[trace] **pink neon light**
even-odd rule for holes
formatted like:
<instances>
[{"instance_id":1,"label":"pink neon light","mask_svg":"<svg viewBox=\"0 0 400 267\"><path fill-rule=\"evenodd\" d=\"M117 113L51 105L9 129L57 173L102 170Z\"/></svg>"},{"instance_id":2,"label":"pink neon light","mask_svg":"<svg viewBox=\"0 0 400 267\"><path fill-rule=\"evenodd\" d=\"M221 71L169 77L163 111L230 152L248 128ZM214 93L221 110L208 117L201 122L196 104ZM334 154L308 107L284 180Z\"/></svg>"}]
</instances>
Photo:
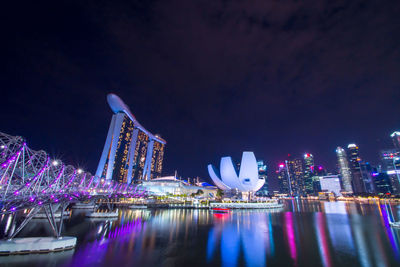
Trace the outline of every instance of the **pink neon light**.
<instances>
[{"instance_id":1,"label":"pink neon light","mask_svg":"<svg viewBox=\"0 0 400 267\"><path fill-rule=\"evenodd\" d=\"M4 170L4 168L8 168L10 164L14 162L19 156L23 149L25 145L25 142L18 150L15 154L6 160L1 166Z\"/></svg>"},{"instance_id":2,"label":"pink neon light","mask_svg":"<svg viewBox=\"0 0 400 267\"><path fill-rule=\"evenodd\" d=\"M89 183L85 189L87 190L89 188L93 181L95 176L92 176L92 177ZM97 187L96 185L95 188ZM99 180L100 180L100 179L99 178Z\"/></svg>"},{"instance_id":3,"label":"pink neon light","mask_svg":"<svg viewBox=\"0 0 400 267\"><path fill-rule=\"evenodd\" d=\"M99 184L101 179L98 179L98 181L94 188L97 188Z\"/></svg>"},{"instance_id":4,"label":"pink neon light","mask_svg":"<svg viewBox=\"0 0 400 267\"><path fill-rule=\"evenodd\" d=\"M65 167L63 164L62 167L56 178L53 182L53 184L52 182L49 186L50 189L54 184L56 184L61 177L64 171Z\"/></svg>"},{"instance_id":5,"label":"pink neon light","mask_svg":"<svg viewBox=\"0 0 400 267\"><path fill-rule=\"evenodd\" d=\"M72 176L68 182L64 187L65 188L69 186L75 178L76 176L76 170L74 170L74 172Z\"/></svg>"},{"instance_id":6,"label":"pink neon light","mask_svg":"<svg viewBox=\"0 0 400 267\"><path fill-rule=\"evenodd\" d=\"M294 232L293 219L293 214L290 212L286 212L285 215L285 222L286 234L289 247L290 251L290 255L294 262L294 265L297 266L297 257L296 240Z\"/></svg>"},{"instance_id":7,"label":"pink neon light","mask_svg":"<svg viewBox=\"0 0 400 267\"><path fill-rule=\"evenodd\" d=\"M50 159L48 156L47 159L44 165L43 166L35 176L25 184L25 187L29 188L35 180L43 174L43 173L48 167ZM19 194L18 190L14 192L15 195Z\"/></svg>"},{"instance_id":8,"label":"pink neon light","mask_svg":"<svg viewBox=\"0 0 400 267\"><path fill-rule=\"evenodd\" d=\"M86 177L86 172L83 176L83 177L80 182L78 186L79 187L83 184L83 180L84 181Z\"/></svg>"}]
</instances>

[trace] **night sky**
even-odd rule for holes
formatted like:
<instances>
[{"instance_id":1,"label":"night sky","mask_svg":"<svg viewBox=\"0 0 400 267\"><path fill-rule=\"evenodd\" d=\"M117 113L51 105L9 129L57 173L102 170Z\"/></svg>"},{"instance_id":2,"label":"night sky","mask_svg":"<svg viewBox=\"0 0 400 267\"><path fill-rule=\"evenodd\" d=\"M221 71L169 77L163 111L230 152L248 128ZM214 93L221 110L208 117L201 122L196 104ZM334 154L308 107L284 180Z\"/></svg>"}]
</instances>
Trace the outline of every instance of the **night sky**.
<instances>
[{"instance_id":1,"label":"night sky","mask_svg":"<svg viewBox=\"0 0 400 267\"><path fill-rule=\"evenodd\" d=\"M289 153L301 156L305 151L314 154L315 160L334 171L336 166L335 148L353 142L358 143L362 159L377 163L379 149L391 147L389 134L400 128L400 1L364 0L342 1L217 1L86 1L18 1L16 6L2 3L3 14L1 50L3 55L1 77L0 131L26 137L31 148L45 150L67 162L94 173L104 144L112 113L106 101L107 93L114 92L122 98L142 125L152 132L159 134L168 141L164 164L164 175L170 175L176 170L184 177L199 176L208 179L206 167L208 163L219 163L219 157L229 155L240 161L241 152L247 150L254 151L257 158L266 160L271 171Z\"/></svg>"}]
</instances>

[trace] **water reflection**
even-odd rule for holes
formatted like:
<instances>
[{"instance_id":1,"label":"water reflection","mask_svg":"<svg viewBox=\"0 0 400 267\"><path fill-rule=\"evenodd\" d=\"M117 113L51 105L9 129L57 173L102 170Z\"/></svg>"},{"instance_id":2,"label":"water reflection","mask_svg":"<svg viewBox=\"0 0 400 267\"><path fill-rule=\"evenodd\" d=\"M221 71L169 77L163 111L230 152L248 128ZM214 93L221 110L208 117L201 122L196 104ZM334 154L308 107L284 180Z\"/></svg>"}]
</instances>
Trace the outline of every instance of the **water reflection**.
<instances>
[{"instance_id":1,"label":"water reflection","mask_svg":"<svg viewBox=\"0 0 400 267\"><path fill-rule=\"evenodd\" d=\"M295 266L297 266L297 254L296 237L294 233L294 224L293 213L289 212L286 212L284 218L285 218L284 222L285 228L285 235L289 250L290 254L290 256L292 259Z\"/></svg>"},{"instance_id":2,"label":"water reflection","mask_svg":"<svg viewBox=\"0 0 400 267\"><path fill-rule=\"evenodd\" d=\"M396 257L396 259L400 261L399 250L399 241L398 243L399 237L399 230L397 229L393 229L390 227L389 220L393 220L395 219L392 213L387 211L391 210L390 204L386 204L384 205L378 205L381 217L381 221L384 227L387 236L389 240ZM400 217L398 217L397 220L400 220Z\"/></svg>"},{"instance_id":3,"label":"water reflection","mask_svg":"<svg viewBox=\"0 0 400 267\"><path fill-rule=\"evenodd\" d=\"M323 266L326 267L331 267L332 265L331 257L330 253L329 246L328 236L326 232L326 222L323 213L319 212L317 212L316 214L315 212L315 217L316 231L317 231L316 235L318 242L320 255L322 259Z\"/></svg>"},{"instance_id":4,"label":"water reflection","mask_svg":"<svg viewBox=\"0 0 400 267\"><path fill-rule=\"evenodd\" d=\"M349 265L368 267L373 266L389 266L395 264L400 264L399 255L399 231L390 227L389 222L388 207L383 208L379 205L373 204L368 205L342 202L307 202L294 199L287 202L287 211L277 214L252 212L227 214L215 214L214 224L208 235L207 252L207 263L214 263L220 253L221 266L266 266L268 261L295 266L307 266L309 262L325 267ZM277 261L274 257L275 246L284 251L285 258L281 258ZM278 217L279 224L274 226L271 222L273 217ZM310 255L315 258L313 262L307 259ZM309 235L312 228L314 237ZM315 245L318 255L313 250ZM309 216L314 217L310 223ZM283 244L278 240L284 240ZM290 257L290 262L286 259Z\"/></svg>"},{"instance_id":5,"label":"water reflection","mask_svg":"<svg viewBox=\"0 0 400 267\"><path fill-rule=\"evenodd\" d=\"M346 203L342 202L323 202L323 205L325 213L323 216L321 213L320 217L325 217L328 229L329 235L330 240L332 245L335 249L337 253L345 254L350 254L350 256L355 256L355 250L351 227L346 208Z\"/></svg>"},{"instance_id":6,"label":"water reflection","mask_svg":"<svg viewBox=\"0 0 400 267\"><path fill-rule=\"evenodd\" d=\"M163 266L300 266L400 266L399 250L400 230L392 229L389 224L391 213L399 221L399 209L396 205L372 204L365 205L347 202L334 202L304 201L292 199L287 202L284 210L272 212L263 210L245 211L234 211L228 214L215 214L207 210L186 210L182 209L158 210L121 210L118 220L86 220L84 214L76 213L65 223L66 235L73 235L78 237L79 242L74 251L39 255L25 255L9 257L0 257L0 264L8 263L35 266ZM46 232L46 222L35 221L24 230L23 235L34 236Z\"/></svg>"},{"instance_id":7,"label":"water reflection","mask_svg":"<svg viewBox=\"0 0 400 267\"><path fill-rule=\"evenodd\" d=\"M219 250L221 257L221 266L237 266L240 264L239 260L242 254L246 266L266 266L266 255L274 256L274 245L271 218L271 214L266 212L254 212L235 212L228 214L213 214L214 220L213 226L210 230L208 235L207 250L207 262L210 263L215 259L216 251Z\"/></svg>"}]
</instances>

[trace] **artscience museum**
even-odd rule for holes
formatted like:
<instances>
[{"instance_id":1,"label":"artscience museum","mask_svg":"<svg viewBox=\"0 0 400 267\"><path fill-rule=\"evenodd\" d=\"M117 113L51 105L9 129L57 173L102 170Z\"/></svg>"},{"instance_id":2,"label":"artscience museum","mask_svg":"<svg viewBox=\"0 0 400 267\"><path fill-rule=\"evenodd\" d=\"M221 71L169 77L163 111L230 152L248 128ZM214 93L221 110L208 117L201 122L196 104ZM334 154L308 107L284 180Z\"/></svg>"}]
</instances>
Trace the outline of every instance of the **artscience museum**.
<instances>
[{"instance_id":1,"label":"artscience museum","mask_svg":"<svg viewBox=\"0 0 400 267\"><path fill-rule=\"evenodd\" d=\"M264 185L265 181L264 177L259 177L257 161L255 156L253 152L243 152L239 170L236 168L231 157L222 157L220 163L220 168L219 170L211 164L208 165L208 171L211 178L217 187L224 191L233 189L242 192L256 192Z\"/></svg>"}]
</instances>

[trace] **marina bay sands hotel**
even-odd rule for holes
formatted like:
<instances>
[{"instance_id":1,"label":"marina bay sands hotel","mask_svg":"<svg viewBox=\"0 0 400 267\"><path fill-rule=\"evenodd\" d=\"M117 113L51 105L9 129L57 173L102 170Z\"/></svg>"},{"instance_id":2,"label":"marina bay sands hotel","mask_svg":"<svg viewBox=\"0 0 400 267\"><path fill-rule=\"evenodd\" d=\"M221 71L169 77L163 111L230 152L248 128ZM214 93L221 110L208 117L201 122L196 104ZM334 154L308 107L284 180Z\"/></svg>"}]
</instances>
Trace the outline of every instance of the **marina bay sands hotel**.
<instances>
[{"instance_id":1,"label":"marina bay sands hotel","mask_svg":"<svg viewBox=\"0 0 400 267\"><path fill-rule=\"evenodd\" d=\"M95 176L109 180L114 180L123 183L129 183L145 180L149 180L161 176L166 141L157 135L154 135L148 131L138 122L124 102L116 94L107 94L107 101L109 105L114 113L109 128L105 144L103 150Z\"/></svg>"}]
</instances>

